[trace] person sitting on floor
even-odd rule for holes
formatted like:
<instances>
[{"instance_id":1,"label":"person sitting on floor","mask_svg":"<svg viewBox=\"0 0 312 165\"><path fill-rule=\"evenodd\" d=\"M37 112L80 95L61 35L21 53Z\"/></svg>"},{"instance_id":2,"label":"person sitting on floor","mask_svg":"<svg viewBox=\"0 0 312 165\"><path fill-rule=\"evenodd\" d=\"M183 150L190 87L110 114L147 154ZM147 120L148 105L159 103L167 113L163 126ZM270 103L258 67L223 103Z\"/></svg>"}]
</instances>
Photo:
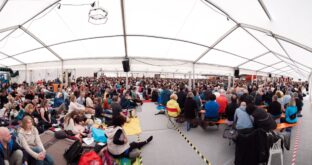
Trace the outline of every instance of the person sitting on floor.
<instances>
[{"instance_id":1,"label":"person sitting on floor","mask_svg":"<svg viewBox=\"0 0 312 165\"><path fill-rule=\"evenodd\" d=\"M168 112L168 116L173 117L178 117L180 114L181 110L178 103L177 102L178 96L175 94L171 94L170 99L167 103L166 105L166 109Z\"/></svg>"},{"instance_id":2,"label":"person sitting on floor","mask_svg":"<svg viewBox=\"0 0 312 165\"><path fill-rule=\"evenodd\" d=\"M0 127L0 164L3 165L22 165L23 161L23 153L20 146L18 144L15 140L11 135L7 127Z\"/></svg>"},{"instance_id":3,"label":"person sitting on floor","mask_svg":"<svg viewBox=\"0 0 312 165\"><path fill-rule=\"evenodd\" d=\"M287 123L292 124L297 122L298 121L297 114L298 110L297 109L295 98L291 98L293 99L290 101L288 106L287 107L285 111L285 118L281 118L280 121L282 123Z\"/></svg>"},{"instance_id":4,"label":"person sitting on floor","mask_svg":"<svg viewBox=\"0 0 312 165\"><path fill-rule=\"evenodd\" d=\"M80 116L78 111L72 111L72 112L65 116L64 125L64 129L66 133L70 136L74 136L79 139L81 139L81 138L86 135L84 133L85 129L81 124L82 120L81 116Z\"/></svg>"},{"instance_id":5,"label":"person sitting on floor","mask_svg":"<svg viewBox=\"0 0 312 165\"><path fill-rule=\"evenodd\" d=\"M140 149L147 144L153 139L153 136L150 136L146 141L129 143L129 141L122 126L126 123L126 118L120 115L115 117L114 117L112 122L112 126L108 127L105 132L107 137L108 137L107 141L107 145L109 153L114 157L117 158L128 157L126 158L134 159L139 156L139 153L137 149Z\"/></svg>"},{"instance_id":6,"label":"person sitting on floor","mask_svg":"<svg viewBox=\"0 0 312 165\"><path fill-rule=\"evenodd\" d=\"M48 109L48 100L45 99L41 101L40 108L40 113L39 124L45 127L43 128L46 130L50 128L51 127L52 127L51 115Z\"/></svg>"},{"instance_id":7,"label":"person sitting on floor","mask_svg":"<svg viewBox=\"0 0 312 165\"><path fill-rule=\"evenodd\" d=\"M53 158L49 155L47 154L45 149L41 141L37 128L33 126L33 119L29 116L25 116L23 119L21 128L18 131L18 135L21 145L25 150L27 155L28 162L29 164L44 165L53 165L54 163ZM36 163L33 162L35 161Z\"/></svg>"}]
</instances>

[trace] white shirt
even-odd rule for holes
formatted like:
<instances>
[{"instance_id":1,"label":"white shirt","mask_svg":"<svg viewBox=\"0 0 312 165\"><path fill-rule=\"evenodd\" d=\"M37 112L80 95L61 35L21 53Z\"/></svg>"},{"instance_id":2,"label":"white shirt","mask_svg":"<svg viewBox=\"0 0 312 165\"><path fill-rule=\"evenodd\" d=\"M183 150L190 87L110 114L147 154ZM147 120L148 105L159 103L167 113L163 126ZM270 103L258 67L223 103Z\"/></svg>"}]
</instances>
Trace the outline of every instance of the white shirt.
<instances>
[{"instance_id":1,"label":"white shirt","mask_svg":"<svg viewBox=\"0 0 312 165\"><path fill-rule=\"evenodd\" d=\"M69 109L68 108L68 113L70 113L75 110L76 110L80 111L85 109L85 107L84 106L77 103L78 102L73 103L75 102L70 102Z\"/></svg>"}]
</instances>

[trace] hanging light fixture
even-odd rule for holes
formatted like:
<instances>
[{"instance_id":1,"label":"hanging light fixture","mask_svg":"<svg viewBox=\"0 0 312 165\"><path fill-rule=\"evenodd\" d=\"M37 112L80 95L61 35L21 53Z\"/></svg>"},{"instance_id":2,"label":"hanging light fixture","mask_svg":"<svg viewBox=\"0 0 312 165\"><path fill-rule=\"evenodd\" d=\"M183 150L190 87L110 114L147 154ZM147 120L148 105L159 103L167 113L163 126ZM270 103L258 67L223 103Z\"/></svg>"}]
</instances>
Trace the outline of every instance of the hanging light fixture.
<instances>
[{"instance_id":1,"label":"hanging light fixture","mask_svg":"<svg viewBox=\"0 0 312 165\"><path fill-rule=\"evenodd\" d=\"M106 10L99 6L99 0L95 1L97 2L92 3L92 7L89 12L89 23L91 23L95 25L105 24L107 22L108 18L107 15L108 17L108 12Z\"/></svg>"}]
</instances>

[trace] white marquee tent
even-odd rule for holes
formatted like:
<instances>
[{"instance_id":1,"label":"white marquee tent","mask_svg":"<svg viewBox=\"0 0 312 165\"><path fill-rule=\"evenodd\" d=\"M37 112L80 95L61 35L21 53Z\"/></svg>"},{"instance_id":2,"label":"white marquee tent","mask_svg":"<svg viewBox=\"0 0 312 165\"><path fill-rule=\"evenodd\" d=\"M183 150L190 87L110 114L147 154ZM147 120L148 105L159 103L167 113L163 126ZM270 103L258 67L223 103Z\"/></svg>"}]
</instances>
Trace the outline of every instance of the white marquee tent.
<instances>
[{"instance_id":1,"label":"white marquee tent","mask_svg":"<svg viewBox=\"0 0 312 165\"><path fill-rule=\"evenodd\" d=\"M51 77L59 76L65 69L73 69L81 73L91 69L91 73L99 69L112 72L122 72L121 60L126 56L131 60L131 71L141 73L149 72L175 74L183 74L194 73L194 75L209 74L233 75L233 68L240 68L241 74L267 75L271 72L273 76L290 76L296 79L309 80L312 67L312 9L312 1L308 0L295 1L289 0L168 0L0 0L0 67L9 67L15 70L20 70L20 80L30 80L30 73L47 77L47 72ZM89 23L89 12L94 1L106 10L108 19L105 24L97 25Z\"/></svg>"}]
</instances>

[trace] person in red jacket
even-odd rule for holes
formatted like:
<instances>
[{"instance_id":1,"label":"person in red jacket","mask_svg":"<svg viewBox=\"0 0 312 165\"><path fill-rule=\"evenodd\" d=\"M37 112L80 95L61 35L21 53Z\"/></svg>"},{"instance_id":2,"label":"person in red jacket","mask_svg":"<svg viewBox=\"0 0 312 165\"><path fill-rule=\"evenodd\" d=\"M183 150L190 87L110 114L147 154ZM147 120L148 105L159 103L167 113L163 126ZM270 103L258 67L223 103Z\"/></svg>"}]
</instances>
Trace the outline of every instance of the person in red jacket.
<instances>
[{"instance_id":1,"label":"person in red jacket","mask_svg":"<svg viewBox=\"0 0 312 165\"><path fill-rule=\"evenodd\" d=\"M226 98L225 94L226 94L224 90L222 89L221 88L220 95L216 100L217 104L218 102L219 107L218 114L219 112L220 116L223 116L225 113L226 108L228 104L227 98Z\"/></svg>"}]
</instances>

